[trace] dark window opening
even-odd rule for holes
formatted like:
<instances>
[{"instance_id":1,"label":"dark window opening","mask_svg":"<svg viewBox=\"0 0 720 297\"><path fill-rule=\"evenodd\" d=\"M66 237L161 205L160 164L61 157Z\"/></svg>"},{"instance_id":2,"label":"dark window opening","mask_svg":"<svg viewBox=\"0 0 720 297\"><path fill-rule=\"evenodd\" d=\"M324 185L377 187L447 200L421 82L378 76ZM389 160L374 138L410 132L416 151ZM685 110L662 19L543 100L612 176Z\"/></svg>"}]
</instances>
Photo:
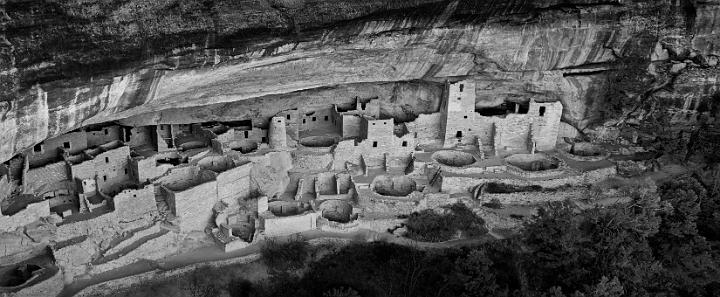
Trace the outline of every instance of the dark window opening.
<instances>
[{"instance_id":1,"label":"dark window opening","mask_svg":"<svg viewBox=\"0 0 720 297\"><path fill-rule=\"evenodd\" d=\"M289 120L291 119L291 115L289 113L287 116L286 114L286 119Z\"/></svg>"},{"instance_id":2,"label":"dark window opening","mask_svg":"<svg viewBox=\"0 0 720 297\"><path fill-rule=\"evenodd\" d=\"M268 139L266 137L262 137L261 139L261 143L262 141L263 143L268 141L265 141Z\"/></svg>"},{"instance_id":3,"label":"dark window opening","mask_svg":"<svg viewBox=\"0 0 720 297\"><path fill-rule=\"evenodd\" d=\"M33 149L34 152L42 152L42 144L38 144L34 146Z\"/></svg>"},{"instance_id":4,"label":"dark window opening","mask_svg":"<svg viewBox=\"0 0 720 297\"><path fill-rule=\"evenodd\" d=\"M407 147L407 141L403 141L402 143L402 147Z\"/></svg>"},{"instance_id":5,"label":"dark window opening","mask_svg":"<svg viewBox=\"0 0 720 297\"><path fill-rule=\"evenodd\" d=\"M461 97L457 97L457 100L461 100Z\"/></svg>"},{"instance_id":6,"label":"dark window opening","mask_svg":"<svg viewBox=\"0 0 720 297\"><path fill-rule=\"evenodd\" d=\"M329 117L328 116L324 116L324 121L328 121L329 119Z\"/></svg>"},{"instance_id":7,"label":"dark window opening","mask_svg":"<svg viewBox=\"0 0 720 297\"><path fill-rule=\"evenodd\" d=\"M464 90L464 84L460 84L459 88L460 92L463 92Z\"/></svg>"},{"instance_id":8,"label":"dark window opening","mask_svg":"<svg viewBox=\"0 0 720 297\"><path fill-rule=\"evenodd\" d=\"M318 119L316 117L312 117L312 121L316 121Z\"/></svg>"},{"instance_id":9,"label":"dark window opening","mask_svg":"<svg viewBox=\"0 0 720 297\"><path fill-rule=\"evenodd\" d=\"M107 177L105 174L103 177L103 181L107 181Z\"/></svg>"},{"instance_id":10,"label":"dark window opening","mask_svg":"<svg viewBox=\"0 0 720 297\"><path fill-rule=\"evenodd\" d=\"M281 123L283 121L279 119L278 118L277 123Z\"/></svg>"},{"instance_id":11,"label":"dark window opening","mask_svg":"<svg viewBox=\"0 0 720 297\"><path fill-rule=\"evenodd\" d=\"M456 137L458 138L462 138L462 131L457 131L456 133Z\"/></svg>"},{"instance_id":12,"label":"dark window opening","mask_svg":"<svg viewBox=\"0 0 720 297\"><path fill-rule=\"evenodd\" d=\"M306 119L303 119L302 123L305 124L306 123Z\"/></svg>"},{"instance_id":13,"label":"dark window opening","mask_svg":"<svg viewBox=\"0 0 720 297\"><path fill-rule=\"evenodd\" d=\"M70 142L64 142L63 145L64 148L66 149L70 149Z\"/></svg>"},{"instance_id":14,"label":"dark window opening","mask_svg":"<svg viewBox=\"0 0 720 297\"><path fill-rule=\"evenodd\" d=\"M108 163L109 163L109 157L105 157L105 162Z\"/></svg>"},{"instance_id":15,"label":"dark window opening","mask_svg":"<svg viewBox=\"0 0 720 297\"><path fill-rule=\"evenodd\" d=\"M364 110L366 109L366 103L361 103L361 109Z\"/></svg>"},{"instance_id":16,"label":"dark window opening","mask_svg":"<svg viewBox=\"0 0 720 297\"><path fill-rule=\"evenodd\" d=\"M249 131L244 131L244 138L249 138Z\"/></svg>"},{"instance_id":17,"label":"dark window opening","mask_svg":"<svg viewBox=\"0 0 720 297\"><path fill-rule=\"evenodd\" d=\"M161 125L160 128L160 130L164 130L164 126Z\"/></svg>"},{"instance_id":18,"label":"dark window opening","mask_svg":"<svg viewBox=\"0 0 720 297\"><path fill-rule=\"evenodd\" d=\"M464 119L467 119L468 118L467 114L465 117L464 115Z\"/></svg>"},{"instance_id":19,"label":"dark window opening","mask_svg":"<svg viewBox=\"0 0 720 297\"><path fill-rule=\"evenodd\" d=\"M124 169L124 174L127 175L128 174L128 170L126 169Z\"/></svg>"},{"instance_id":20,"label":"dark window opening","mask_svg":"<svg viewBox=\"0 0 720 297\"><path fill-rule=\"evenodd\" d=\"M376 125L376 123L372 123L372 125Z\"/></svg>"},{"instance_id":21,"label":"dark window opening","mask_svg":"<svg viewBox=\"0 0 720 297\"><path fill-rule=\"evenodd\" d=\"M378 142L376 141L373 142L373 147L377 147L378 146Z\"/></svg>"},{"instance_id":22,"label":"dark window opening","mask_svg":"<svg viewBox=\"0 0 720 297\"><path fill-rule=\"evenodd\" d=\"M539 116L544 116L546 109L546 107L542 106L539 109Z\"/></svg>"},{"instance_id":23,"label":"dark window opening","mask_svg":"<svg viewBox=\"0 0 720 297\"><path fill-rule=\"evenodd\" d=\"M108 129L106 128L104 129L102 130L104 130L104 134L107 135L109 134Z\"/></svg>"}]
</instances>

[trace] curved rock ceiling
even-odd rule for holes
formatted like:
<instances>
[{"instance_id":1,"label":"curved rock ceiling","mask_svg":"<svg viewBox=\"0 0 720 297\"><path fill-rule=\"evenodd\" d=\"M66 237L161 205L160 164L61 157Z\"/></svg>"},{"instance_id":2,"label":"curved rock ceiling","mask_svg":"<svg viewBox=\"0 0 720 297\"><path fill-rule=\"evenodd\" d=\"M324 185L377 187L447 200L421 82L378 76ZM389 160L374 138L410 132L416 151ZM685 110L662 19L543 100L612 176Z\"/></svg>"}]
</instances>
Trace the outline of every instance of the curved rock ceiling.
<instances>
[{"instance_id":1,"label":"curved rock ceiling","mask_svg":"<svg viewBox=\"0 0 720 297\"><path fill-rule=\"evenodd\" d=\"M680 28L680 46L710 57L720 55L720 1L706 1L696 6L689 1L571 0L443 1L421 0L284 0L208 1L170 0L154 1L122 0L8 1L1 16L6 31L0 60L0 78L3 84L0 126L0 157L3 161L46 138L90 124L114 121L129 124L175 123L268 117L279 111L303 105L351 102L355 96L366 97L378 96L385 102L384 111L401 119L435 111L443 80L470 77L477 81L478 107L495 105L503 101L560 100L565 107L563 120L581 129L597 118L596 107L603 104L609 74L618 67L618 57L651 56L659 37L647 33L661 12ZM705 77L707 96L715 92L716 79ZM700 79L691 75L683 81Z\"/></svg>"}]
</instances>

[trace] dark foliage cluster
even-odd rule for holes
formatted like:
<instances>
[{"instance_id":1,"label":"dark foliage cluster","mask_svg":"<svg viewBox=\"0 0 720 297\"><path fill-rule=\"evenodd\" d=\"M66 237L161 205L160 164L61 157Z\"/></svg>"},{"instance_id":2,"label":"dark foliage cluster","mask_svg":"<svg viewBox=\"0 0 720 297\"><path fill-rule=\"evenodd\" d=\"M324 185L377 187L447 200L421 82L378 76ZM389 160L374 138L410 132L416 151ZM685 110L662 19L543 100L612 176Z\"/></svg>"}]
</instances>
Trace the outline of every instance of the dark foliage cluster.
<instances>
[{"instance_id":1,"label":"dark foliage cluster","mask_svg":"<svg viewBox=\"0 0 720 297\"><path fill-rule=\"evenodd\" d=\"M305 277L292 279L275 279L271 286L272 296L323 296L324 292L340 287L351 288L362 296L590 296L715 296L720 289L720 243L718 239L720 227L720 198L717 194L709 195L704 187L693 178L667 182L659 188L657 196L634 194L632 203L602 208L595 208L579 211L567 203L553 203L542 209L531 223L527 224L521 236L508 240L492 242L469 248L437 250L419 250L408 247L377 243L351 246L311 264Z\"/></svg>"},{"instance_id":2,"label":"dark foliage cluster","mask_svg":"<svg viewBox=\"0 0 720 297\"><path fill-rule=\"evenodd\" d=\"M298 269L303 267L309 252L309 246L307 242L300 240L292 240L285 242L280 242L269 240L263 246L261 250L261 255L263 260L268 266L271 269L279 271L285 271L293 269Z\"/></svg>"},{"instance_id":3,"label":"dark foliage cluster","mask_svg":"<svg viewBox=\"0 0 720 297\"><path fill-rule=\"evenodd\" d=\"M407 230L407 237L418 241L437 242L446 241L454 238L458 233L462 233L466 237L472 237L484 234L488 231L484 227L484 220L462 203L457 203L443 208L445 212L441 214L429 209L413 213L408 217L406 224Z\"/></svg>"}]
</instances>

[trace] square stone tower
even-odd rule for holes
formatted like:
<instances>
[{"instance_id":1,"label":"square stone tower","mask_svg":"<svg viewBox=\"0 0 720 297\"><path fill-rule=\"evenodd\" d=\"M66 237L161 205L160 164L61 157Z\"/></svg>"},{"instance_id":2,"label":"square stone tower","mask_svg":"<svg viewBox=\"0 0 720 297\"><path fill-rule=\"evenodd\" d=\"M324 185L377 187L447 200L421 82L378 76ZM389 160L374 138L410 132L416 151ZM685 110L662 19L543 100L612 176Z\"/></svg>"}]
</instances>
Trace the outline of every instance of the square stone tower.
<instances>
[{"instance_id":1,"label":"square stone tower","mask_svg":"<svg viewBox=\"0 0 720 297\"><path fill-rule=\"evenodd\" d=\"M441 108L443 115L442 129L444 132L444 147L452 147L459 144L473 144L475 140L472 130L475 116L475 82L471 80L464 80L453 83L447 83L444 92L443 104Z\"/></svg>"}]
</instances>

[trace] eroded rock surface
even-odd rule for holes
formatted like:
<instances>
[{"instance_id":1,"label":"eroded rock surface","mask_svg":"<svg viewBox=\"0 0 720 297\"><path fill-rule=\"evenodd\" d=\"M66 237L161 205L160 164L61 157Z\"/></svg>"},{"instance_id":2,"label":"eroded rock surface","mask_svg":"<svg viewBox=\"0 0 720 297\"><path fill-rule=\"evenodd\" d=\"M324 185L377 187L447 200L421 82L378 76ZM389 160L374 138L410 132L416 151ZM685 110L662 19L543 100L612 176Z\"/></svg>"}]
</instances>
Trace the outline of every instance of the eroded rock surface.
<instances>
[{"instance_id":1,"label":"eroded rock surface","mask_svg":"<svg viewBox=\"0 0 720 297\"><path fill-rule=\"evenodd\" d=\"M563 121L581 129L601 118L608 99L634 95L609 93L614 79L631 85L636 78L613 75L629 57L651 57L659 41L671 60L690 59L699 66L717 65L718 44L717 0L695 5L687 1L516 0L512 1L344 1L302 0L210 1L163 1L136 5L138 1L112 1L20 2L9 0L4 8L8 16L0 72L4 88L0 122L0 159L5 160L47 138L92 123L121 120L129 124L184 123L270 116L283 109L304 105L353 102L355 96L380 96L383 113L399 119L413 120L418 114L436 111L442 80L461 76L475 79L478 97L477 106L493 106L503 102L562 101L564 106ZM707 87L700 89L682 89L683 81L701 79L694 76L682 79L674 97L690 94L705 98L714 94L717 74L711 72L703 78ZM640 63L633 68L644 72L647 64Z\"/></svg>"}]
</instances>

